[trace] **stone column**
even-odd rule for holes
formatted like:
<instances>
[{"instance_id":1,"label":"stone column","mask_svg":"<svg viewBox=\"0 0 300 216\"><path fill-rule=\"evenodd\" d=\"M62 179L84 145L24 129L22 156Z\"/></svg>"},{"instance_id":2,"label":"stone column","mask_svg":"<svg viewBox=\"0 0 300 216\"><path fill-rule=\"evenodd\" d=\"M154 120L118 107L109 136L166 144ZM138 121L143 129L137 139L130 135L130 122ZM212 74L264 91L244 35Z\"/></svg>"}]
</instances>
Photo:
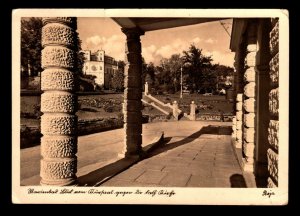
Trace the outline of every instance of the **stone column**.
<instances>
[{"instance_id":1,"label":"stone column","mask_svg":"<svg viewBox=\"0 0 300 216\"><path fill-rule=\"evenodd\" d=\"M231 134L233 141L234 139L235 145L236 143L236 127L237 129L236 124L237 120L236 122L236 117L235 115L232 119L232 136Z\"/></svg>"},{"instance_id":2,"label":"stone column","mask_svg":"<svg viewBox=\"0 0 300 216\"><path fill-rule=\"evenodd\" d=\"M125 144L123 152L120 156L129 157L139 157L142 152L142 111L142 101L141 103L142 95L142 62L141 49L140 36L145 33L140 30L135 28L133 29L122 29L122 32L126 35L127 39L126 38L125 60L126 64L125 69L124 88L125 86L124 95L124 142Z\"/></svg>"},{"instance_id":3,"label":"stone column","mask_svg":"<svg viewBox=\"0 0 300 216\"><path fill-rule=\"evenodd\" d=\"M173 115L176 121L177 120L178 120L179 115L178 110L178 105L177 101L174 101L173 104Z\"/></svg>"},{"instance_id":4,"label":"stone column","mask_svg":"<svg viewBox=\"0 0 300 216\"><path fill-rule=\"evenodd\" d=\"M196 109L197 105L193 102L195 101L192 101L190 107L190 120L194 120L195 122L196 118Z\"/></svg>"},{"instance_id":5,"label":"stone column","mask_svg":"<svg viewBox=\"0 0 300 216\"><path fill-rule=\"evenodd\" d=\"M242 122L243 110L243 94L239 93L236 98L236 148L242 148L243 138L243 126Z\"/></svg>"},{"instance_id":6,"label":"stone column","mask_svg":"<svg viewBox=\"0 0 300 216\"><path fill-rule=\"evenodd\" d=\"M236 121L234 129L236 130L235 135L235 144L236 148L242 148L243 136L243 96L244 90L243 92L244 83L243 78L245 71L245 60L246 50L245 41L244 37L243 37L235 54L235 60L234 64L235 70L235 75L234 79L235 85L235 91L236 97L235 101L236 107L235 106L236 116Z\"/></svg>"},{"instance_id":7,"label":"stone column","mask_svg":"<svg viewBox=\"0 0 300 216\"><path fill-rule=\"evenodd\" d=\"M270 33L270 45L269 43L270 49L271 59L269 64L270 70L271 90L269 94L269 107L270 119L268 131L268 135L269 147L267 151L269 176L268 181L268 187L278 187L278 166L279 136L279 20L276 18L271 20L272 29Z\"/></svg>"},{"instance_id":8,"label":"stone column","mask_svg":"<svg viewBox=\"0 0 300 216\"><path fill-rule=\"evenodd\" d=\"M66 17L49 17L43 18L42 39L42 44L43 48L41 62L43 70L41 77L41 88L44 92L41 96L41 110L43 114L41 118L41 132L43 136L41 139L41 153L42 157L40 173L42 185L51 185L62 186L71 185L76 183L77 162L76 152L77 154L77 117L75 114L77 107L77 98L74 93L75 89L75 81L74 70L76 63L76 55L77 43L76 26L77 22L76 18Z\"/></svg>"},{"instance_id":9,"label":"stone column","mask_svg":"<svg viewBox=\"0 0 300 216\"><path fill-rule=\"evenodd\" d=\"M244 136L243 145L243 153L245 157L244 164L244 170L253 172L254 170L255 154L254 149L255 151L255 141L256 119L256 75L255 71L256 59L257 46L256 44L257 40L256 36L257 32L255 22L249 23L248 30L247 49L247 53L245 61L246 67L247 68L244 75L244 80L246 84L244 87L244 105L243 128L243 138Z\"/></svg>"},{"instance_id":10,"label":"stone column","mask_svg":"<svg viewBox=\"0 0 300 216\"><path fill-rule=\"evenodd\" d=\"M148 95L149 91L149 86L147 81L145 84L145 90L144 94L147 95Z\"/></svg>"}]
</instances>

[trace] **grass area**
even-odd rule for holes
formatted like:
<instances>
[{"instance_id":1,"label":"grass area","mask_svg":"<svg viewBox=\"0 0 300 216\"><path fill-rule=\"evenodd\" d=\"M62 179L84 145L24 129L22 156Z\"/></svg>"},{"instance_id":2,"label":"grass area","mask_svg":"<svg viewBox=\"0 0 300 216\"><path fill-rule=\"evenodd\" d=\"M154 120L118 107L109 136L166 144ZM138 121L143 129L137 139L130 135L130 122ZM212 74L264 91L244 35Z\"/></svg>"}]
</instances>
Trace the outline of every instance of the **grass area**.
<instances>
[{"instance_id":1,"label":"grass area","mask_svg":"<svg viewBox=\"0 0 300 216\"><path fill-rule=\"evenodd\" d=\"M78 102L80 105L80 107L76 114L78 115L78 119L87 119L102 118L117 117L121 115L122 113L123 94L109 94L105 95L95 95L79 96L78 98Z\"/></svg>"},{"instance_id":2,"label":"grass area","mask_svg":"<svg viewBox=\"0 0 300 216\"><path fill-rule=\"evenodd\" d=\"M77 112L78 118L79 120L83 120L101 118L111 118L109 117L117 118L122 116L122 112L123 94L107 94L105 95L82 95L78 96L79 108ZM179 93L175 94L165 95L152 95L165 103L172 103L177 100L180 109L187 113L191 112L190 111L190 107L191 101L194 101L197 106L199 111L198 115L207 114L217 114L221 111L224 113L232 113L233 104L227 101L224 96L205 96L197 94L183 95L182 100ZM25 97L21 97L21 111L24 113L35 113L37 116L37 106L39 109L40 103L40 96L27 96ZM34 115L27 115L30 117L21 118L21 123L30 126L37 126L40 124L40 120L34 117ZM153 116L158 115L162 115L162 113L156 109L150 106L144 106L143 113L145 115Z\"/></svg>"},{"instance_id":3,"label":"grass area","mask_svg":"<svg viewBox=\"0 0 300 216\"><path fill-rule=\"evenodd\" d=\"M199 114L213 114L220 113L221 110L224 113L232 113L233 109L233 104L226 100L225 96L211 95L213 96L206 96L198 94L188 94L190 95L185 94L184 93L183 98L180 98L180 94L171 94L169 95L155 95L156 98L164 102L165 103L171 103L171 104L175 101L177 101L179 105L179 108L183 110L185 112L189 113L190 107L191 102L194 101L199 111Z\"/></svg>"}]
</instances>

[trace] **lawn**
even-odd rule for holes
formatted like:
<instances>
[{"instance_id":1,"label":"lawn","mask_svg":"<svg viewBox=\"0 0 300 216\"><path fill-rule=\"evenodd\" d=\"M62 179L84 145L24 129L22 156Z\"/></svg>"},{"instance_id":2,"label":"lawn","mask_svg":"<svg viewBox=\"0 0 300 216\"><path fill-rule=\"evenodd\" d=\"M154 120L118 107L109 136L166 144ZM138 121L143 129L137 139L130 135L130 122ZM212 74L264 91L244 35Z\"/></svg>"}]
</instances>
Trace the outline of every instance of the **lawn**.
<instances>
[{"instance_id":1,"label":"lawn","mask_svg":"<svg viewBox=\"0 0 300 216\"><path fill-rule=\"evenodd\" d=\"M210 96L205 96L198 94L184 94L182 98L180 98L180 94L171 94L169 95L155 95L153 96L165 103L172 103L175 101L177 101L179 105L179 108L183 110L185 112L189 113L190 107L191 102L194 101L197 106L199 110L199 114L216 114L221 112L225 113L229 113L228 114L233 112L233 104L226 100L225 96L214 95Z\"/></svg>"},{"instance_id":2,"label":"lawn","mask_svg":"<svg viewBox=\"0 0 300 216\"><path fill-rule=\"evenodd\" d=\"M104 95L90 95L78 96L79 109L76 114L78 115L78 120L84 120L100 118L119 118L122 114L123 94L108 94ZM190 111L190 107L191 101L194 101L197 106L199 112L198 115L207 114L217 114L221 112L221 111L226 114L231 113L233 108L233 104L227 101L224 96L206 96L195 94L183 95L182 100L179 93L175 94L161 95L152 95L165 103L172 103L177 100L180 109L187 113L191 112ZM21 97L21 110L22 114L21 123L30 126L38 125L39 121L38 117L41 113L39 112L40 100L39 96L27 96L25 97ZM163 115L160 111L148 106L144 106L143 113L145 115Z\"/></svg>"},{"instance_id":3,"label":"lawn","mask_svg":"<svg viewBox=\"0 0 300 216\"><path fill-rule=\"evenodd\" d=\"M78 105L79 103L77 114L79 122L78 127L79 133L84 134L88 134L122 127L123 121L122 105L123 101L123 94L108 94L104 95L78 95ZM155 95L153 96L165 103L169 103L171 104L176 100L179 105L179 109L183 110L185 113L189 114L191 101L194 101L197 106L197 119L207 120L207 116L220 116L221 112L226 115L230 114L232 112L233 104L227 101L224 96L205 96L196 94L184 95L181 100L179 94L171 94L169 95ZM41 113L40 110L40 96L21 96L21 147L30 147L39 144L41 135L39 130ZM143 114L143 122L174 121L172 114L166 115L149 105L144 104L142 112ZM167 112L172 113L172 109L169 108Z\"/></svg>"}]
</instances>

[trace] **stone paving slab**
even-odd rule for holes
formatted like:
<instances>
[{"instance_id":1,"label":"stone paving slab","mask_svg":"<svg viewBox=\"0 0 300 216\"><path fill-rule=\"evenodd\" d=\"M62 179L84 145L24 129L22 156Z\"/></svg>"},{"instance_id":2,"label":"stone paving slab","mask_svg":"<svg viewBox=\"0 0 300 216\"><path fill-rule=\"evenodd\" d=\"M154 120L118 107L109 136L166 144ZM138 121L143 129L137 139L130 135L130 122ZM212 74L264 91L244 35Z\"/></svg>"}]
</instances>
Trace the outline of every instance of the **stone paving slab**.
<instances>
[{"instance_id":1,"label":"stone paving slab","mask_svg":"<svg viewBox=\"0 0 300 216\"><path fill-rule=\"evenodd\" d=\"M146 172L146 170L140 169L135 169L131 168L127 170L125 171L127 172L123 172L116 176L115 178L118 179L126 180L130 181L131 180L133 181L138 178Z\"/></svg>"},{"instance_id":2,"label":"stone paving slab","mask_svg":"<svg viewBox=\"0 0 300 216\"><path fill-rule=\"evenodd\" d=\"M131 169L140 168L142 167L145 172L138 178L130 182L122 182L123 186L137 185L137 183L141 183L146 186L151 185L162 187L218 187L222 188L235 187L246 187L244 181L241 168L240 167L231 146L231 135L224 135L224 133L228 133L228 128L219 127L220 131L214 127L212 131L217 134L202 134L200 128L199 132L194 133L190 136L184 137L178 137L170 139L169 142L157 149L147 158L137 164L132 166ZM117 175L100 186L113 186L113 182L117 179ZM210 133L211 131L204 129L205 132ZM159 169L153 170L152 166L153 166ZM121 184L120 182L116 182L117 186ZM168 137L168 133L164 134ZM123 173L127 173L126 169Z\"/></svg>"},{"instance_id":3,"label":"stone paving slab","mask_svg":"<svg viewBox=\"0 0 300 216\"><path fill-rule=\"evenodd\" d=\"M160 185L168 187L185 187L191 176L191 174L189 173L183 173L180 175L178 175L175 171L169 173L161 180Z\"/></svg>"},{"instance_id":4,"label":"stone paving slab","mask_svg":"<svg viewBox=\"0 0 300 216\"><path fill-rule=\"evenodd\" d=\"M160 171L164 169L165 167L165 165L157 164L138 164L134 166L135 169L150 170L155 170Z\"/></svg>"},{"instance_id":5,"label":"stone paving slab","mask_svg":"<svg viewBox=\"0 0 300 216\"><path fill-rule=\"evenodd\" d=\"M192 175L188 182L187 182L186 186L189 187L215 187L217 186L214 178L208 178L202 175Z\"/></svg>"},{"instance_id":6,"label":"stone paving slab","mask_svg":"<svg viewBox=\"0 0 300 216\"><path fill-rule=\"evenodd\" d=\"M168 167L168 166L164 168L163 171L171 173L174 173L180 177L181 174L184 175L200 175L204 177L212 177L212 173L211 170L205 169L202 168L197 166L197 167L190 166L183 169L179 169L178 167ZM180 175L178 175L179 173Z\"/></svg>"},{"instance_id":7,"label":"stone paving slab","mask_svg":"<svg viewBox=\"0 0 300 216\"><path fill-rule=\"evenodd\" d=\"M148 170L145 172L140 176L136 179L136 181L141 183L152 184L159 185L160 181L168 174L166 172L153 170Z\"/></svg>"}]
</instances>

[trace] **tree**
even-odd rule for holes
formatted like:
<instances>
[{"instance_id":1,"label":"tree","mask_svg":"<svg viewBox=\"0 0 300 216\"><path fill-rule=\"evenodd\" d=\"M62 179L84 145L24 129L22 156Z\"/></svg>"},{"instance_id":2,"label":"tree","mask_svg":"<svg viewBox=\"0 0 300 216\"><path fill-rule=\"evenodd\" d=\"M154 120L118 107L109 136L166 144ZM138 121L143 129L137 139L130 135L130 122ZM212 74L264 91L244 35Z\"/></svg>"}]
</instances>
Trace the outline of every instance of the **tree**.
<instances>
[{"instance_id":1,"label":"tree","mask_svg":"<svg viewBox=\"0 0 300 216\"><path fill-rule=\"evenodd\" d=\"M214 70L217 76L221 77L232 76L234 71L235 70L231 67L218 64L215 64L212 66L212 70Z\"/></svg>"},{"instance_id":2,"label":"tree","mask_svg":"<svg viewBox=\"0 0 300 216\"><path fill-rule=\"evenodd\" d=\"M154 86L155 76L155 67L153 63L151 61L148 65L147 63L145 74L145 78L144 82L146 83L147 82L149 86L149 90L151 94L152 91L151 91Z\"/></svg>"},{"instance_id":3,"label":"tree","mask_svg":"<svg viewBox=\"0 0 300 216\"><path fill-rule=\"evenodd\" d=\"M198 49L194 44L191 44L188 51L183 51L183 56L182 58L183 62L186 66L184 67L189 76L189 78L187 81L192 89L199 89L200 85L206 81L207 81L207 77L208 73L207 72L211 67L212 58L210 56L206 56L202 53L202 49Z\"/></svg>"},{"instance_id":4,"label":"tree","mask_svg":"<svg viewBox=\"0 0 300 216\"><path fill-rule=\"evenodd\" d=\"M83 51L82 53L82 49L81 47L82 41L79 37L78 31L77 33L76 31L76 36L77 48L76 53L77 57L77 61L75 69L75 73L78 73L76 74L82 75L83 73L83 68L85 60L84 53Z\"/></svg>"},{"instance_id":5,"label":"tree","mask_svg":"<svg viewBox=\"0 0 300 216\"><path fill-rule=\"evenodd\" d=\"M117 90L118 91L123 91L124 89L124 71L119 69L120 70L115 71L112 78L111 82L112 88Z\"/></svg>"},{"instance_id":6,"label":"tree","mask_svg":"<svg viewBox=\"0 0 300 216\"><path fill-rule=\"evenodd\" d=\"M180 54L173 54L168 60L166 63L167 71L168 71L171 78L171 83L173 86L175 92L177 92L181 81L181 74L182 60L180 56Z\"/></svg>"},{"instance_id":7,"label":"tree","mask_svg":"<svg viewBox=\"0 0 300 216\"><path fill-rule=\"evenodd\" d=\"M21 21L21 66L25 72L28 71L28 64L30 65L30 69L32 73L32 76L36 76L40 72L42 71L41 64L41 55L42 47L41 43L42 27L43 27L42 18L38 17L33 17L29 18L22 18ZM75 68L75 73L82 74L82 70L84 62L84 55L81 51L81 44L82 42L79 37L79 34L76 32L77 41L76 39L77 47L76 53L77 57L77 64Z\"/></svg>"},{"instance_id":8,"label":"tree","mask_svg":"<svg viewBox=\"0 0 300 216\"><path fill-rule=\"evenodd\" d=\"M148 65L145 61L143 57L142 59L142 82L143 86L147 81L148 83L150 88L148 89L151 89L152 88L154 83L156 70L154 65L151 61Z\"/></svg>"},{"instance_id":9,"label":"tree","mask_svg":"<svg viewBox=\"0 0 300 216\"><path fill-rule=\"evenodd\" d=\"M153 86L153 82L154 82L151 76L147 73L145 79L145 84L147 82L150 88Z\"/></svg>"},{"instance_id":10,"label":"tree","mask_svg":"<svg viewBox=\"0 0 300 216\"><path fill-rule=\"evenodd\" d=\"M33 75L31 76L37 75L39 71L40 72L42 71L41 66L41 52L42 48L41 43L41 33L43 24L42 23L42 19L40 18L33 17L29 18L22 18L21 21L21 68L22 66L24 73L28 73L29 66L30 68L31 74L26 74L29 75Z\"/></svg>"},{"instance_id":11,"label":"tree","mask_svg":"<svg viewBox=\"0 0 300 216\"><path fill-rule=\"evenodd\" d=\"M155 77L155 67L153 63L151 61L148 65L147 63L146 70L146 77L148 74L153 81Z\"/></svg>"},{"instance_id":12,"label":"tree","mask_svg":"<svg viewBox=\"0 0 300 216\"><path fill-rule=\"evenodd\" d=\"M125 70L125 67L126 63L124 61L120 60L119 60L117 64L118 64L118 68L123 71Z\"/></svg>"},{"instance_id":13,"label":"tree","mask_svg":"<svg viewBox=\"0 0 300 216\"><path fill-rule=\"evenodd\" d=\"M216 64L215 63L212 67L212 69L216 75L217 77L217 84L218 88L225 88L223 87L229 88L231 86L232 82L232 78L234 70L232 67Z\"/></svg>"},{"instance_id":14,"label":"tree","mask_svg":"<svg viewBox=\"0 0 300 216\"><path fill-rule=\"evenodd\" d=\"M165 84L171 84L171 80L172 80L170 73L170 69L168 63L169 60L166 58L162 58L164 59L161 59L160 64L159 71L161 82L161 84L167 85Z\"/></svg>"}]
</instances>

